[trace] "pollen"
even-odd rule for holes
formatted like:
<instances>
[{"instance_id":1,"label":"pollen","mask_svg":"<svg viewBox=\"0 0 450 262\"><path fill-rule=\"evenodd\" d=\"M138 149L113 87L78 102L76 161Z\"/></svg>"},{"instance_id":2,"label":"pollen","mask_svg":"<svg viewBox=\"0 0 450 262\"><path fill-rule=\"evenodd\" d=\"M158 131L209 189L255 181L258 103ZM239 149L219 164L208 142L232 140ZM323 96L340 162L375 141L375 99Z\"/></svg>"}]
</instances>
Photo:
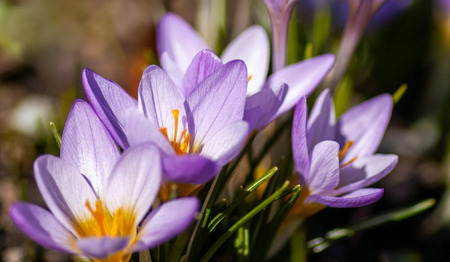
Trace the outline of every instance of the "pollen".
<instances>
[{"instance_id":1,"label":"pollen","mask_svg":"<svg viewBox=\"0 0 450 262\"><path fill-rule=\"evenodd\" d=\"M183 129L179 138L177 138L178 132L179 110L175 109L172 112L174 119L174 128L173 137L171 140L169 137L167 128L165 127L160 128L161 132L172 145L176 153L176 154L183 155L188 151L190 139L190 135L187 131L187 129Z\"/></svg>"},{"instance_id":2,"label":"pollen","mask_svg":"<svg viewBox=\"0 0 450 262\"><path fill-rule=\"evenodd\" d=\"M85 205L88 211L89 211L88 216L75 222L74 227L80 237L93 237L107 236L116 237L129 236L133 239L136 234L135 213L121 207L113 213L110 212L100 200L95 201L95 207L91 206L90 202L86 199Z\"/></svg>"}]
</instances>

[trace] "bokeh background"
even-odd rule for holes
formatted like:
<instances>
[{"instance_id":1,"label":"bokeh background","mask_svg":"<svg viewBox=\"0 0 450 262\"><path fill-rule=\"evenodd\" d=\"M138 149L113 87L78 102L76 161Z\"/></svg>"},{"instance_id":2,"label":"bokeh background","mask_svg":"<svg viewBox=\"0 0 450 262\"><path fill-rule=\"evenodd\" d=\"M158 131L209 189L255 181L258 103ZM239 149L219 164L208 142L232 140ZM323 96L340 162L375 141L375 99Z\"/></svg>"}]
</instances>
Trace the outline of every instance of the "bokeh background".
<instances>
[{"instance_id":1,"label":"bokeh background","mask_svg":"<svg viewBox=\"0 0 450 262\"><path fill-rule=\"evenodd\" d=\"M33 180L32 167L35 158L43 153L60 154L48 123L53 121L61 132L67 115L74 98L86 99L80 82L82 68L89 68L118 83L135 97L143 69L150 64L157 64L155 26L160 17L167 11L175 12L194 25L218 54L227 43L249 25L260 24L270 33L270 22L262 0L192 0L133 0L129 1L111 0L56 1L52 0L0 0L0 261L72 261L72 257L43 249L32 242L13 225L8 214L8 207L15 201L24 200L44 205ZM353 209L326 209L307 221L303 237L307 240L323 235L329 230L362 221L374 215L408 206L428 198L436 198L436 205L430 210L400 222L393 222L358 233L352 237L335 242L324 252L309 255L309 261L450 261L450 5L444 0L390 0L368 27L359 44L342 83L343 88L336 100L340 112L350 106L381 93L394 93L403 83L409 86L399 102L395 105L391 121L379 151L398 154L400 160L395 170L375 186L385 188L385 194L379 202L363 208ZM346 17L346 9L341 6L343 0L320 0L313 4L301 0L294 13L289 32L288 64L297 62L309 54L314 55L337 51ZM288 260L288 256L281 255L275 261Z\"/></svg>"}]
</instances>

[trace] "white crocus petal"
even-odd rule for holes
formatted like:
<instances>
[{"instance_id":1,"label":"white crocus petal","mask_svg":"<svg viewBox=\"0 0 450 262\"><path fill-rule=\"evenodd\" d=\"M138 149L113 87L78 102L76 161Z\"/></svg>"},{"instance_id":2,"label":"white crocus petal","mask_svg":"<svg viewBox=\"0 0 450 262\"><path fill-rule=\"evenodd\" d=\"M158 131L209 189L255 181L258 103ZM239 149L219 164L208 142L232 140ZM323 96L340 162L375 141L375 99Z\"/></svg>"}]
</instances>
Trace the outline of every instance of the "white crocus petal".
<instances>
[{"instance_id":1,"label":"white crocus petal","mask_svg":"<svg viewBox=\"0 0 450 262\"><path fill-rule=\"evenodd\" d=\"M61 223L69 229L74 230L72 226L73 222L90 216L89 210L86 207L86 202L95 203L97 197L86 178L81 175L75 167L61 159L51 155L43 155L36 160L34 164L34 169L35 179L40 192L47 205L51 211Z\"/></svg>"},{"instance_id":2,"label":"white crocus petal","mask_svg":"<svg viewBox=\"0 0 450 262\"><path fill-rule=\"evenodd\" d=\"M146 143L132 147L124 152L119 160L114 167L106 188L104 198L108 209L113 212L121 208L136 214L136 222L140 222L151 206L158 192L161 182L161 164L158 149L149 143Z\"/></svg>"},{"instance_id":3,"label":"white crocus petal","mask_svg":"<svg viewBox=\"0 0 450 262\"><path fill-rule=\"evenodd\" d=\"M224 63L237 59L240 59L244 61L247 67L249 78L247 92L247 96L250 96L260 91L264 84L268 72L269 56L269 40L263 28L259 26L251 26L243 32L226 47L221 57Z\"/></svg>"}]
</instances>

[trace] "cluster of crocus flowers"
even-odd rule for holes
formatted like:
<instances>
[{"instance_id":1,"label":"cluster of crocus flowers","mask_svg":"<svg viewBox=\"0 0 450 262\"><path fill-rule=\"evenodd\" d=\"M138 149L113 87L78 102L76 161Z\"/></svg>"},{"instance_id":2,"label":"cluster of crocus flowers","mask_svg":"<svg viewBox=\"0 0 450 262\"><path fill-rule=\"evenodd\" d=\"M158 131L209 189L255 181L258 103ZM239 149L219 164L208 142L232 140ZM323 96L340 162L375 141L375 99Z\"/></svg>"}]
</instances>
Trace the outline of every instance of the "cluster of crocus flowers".
<instances>
[{"instance_id":1,"label":"cluster of crocus flowers","mask_svg":"<svg viewBox=\"0 0 450 262\"><path fill-rule=\"evenodd\" d=\"M160 158L157 148L150 144L143 144L127 149L120 155L114 142L90 106L85 101L75 101L66 123L61 144L61 156L45 155L39 157L34 164L34 172L37 185L50 212L34 204L16 203L10 207L10 215L15 224L32 239L45 247L73 254L85 256L95 261L128 261L132 253L159 245L185 230L193 221L199 206L198 200L192 197L173 200L165 203L153 209L152 206L160 187L162 179Z\"/></svg>"},{"instance_id":2,"label":"cluster of crocus flowers","mask_svg":"<svg viewBox=\"0 0 450 262\"><path fill-rule=\"evenodd\" d=\"M383 189L365 188L385 176L396 164L398 156L375 154L389 120L392 108L392 98L388 95L381 95L349 110L336 122L332 99L327 89L319 96L308 119L306 98L326 76L334 64L334 55L326 54L287 66L280 53L285 53L285 47L275 47L274 55L276 63L273 74L266 79L269 60L269 43L263 28L253 25L231 42L220 57L213 52L189 24L174 14L168 13L158 23L158 50L162 68L152 65L144 69L136 100L117 84L88 69L82 72L83 86L90 104L78 99L71 108L63 133L60 158L46 154L35 161L34 172L37 184L50 212L32 204L16 203L10 209L11 218L31 238L45 247L88 257L94 261L128 261L133 252L152 248L183 232L194 220L200 205L196 197L186 197L169 201L160 194L166 184L204 184L217 175L222 167L238 156L252 131L262 129L270 122L296 105L292 133L293 158L298 174L294 179L303 188L291 213L295 219L310 216L326 206L335 207L359 207L375 202L383 195ZM274 36L280 31L284 39L294 1L270 1L266 2L274 27ZM165 202L158 206L152 202ZM283 19L278 25L276 19Z\"/></svg>"}]
</instances>

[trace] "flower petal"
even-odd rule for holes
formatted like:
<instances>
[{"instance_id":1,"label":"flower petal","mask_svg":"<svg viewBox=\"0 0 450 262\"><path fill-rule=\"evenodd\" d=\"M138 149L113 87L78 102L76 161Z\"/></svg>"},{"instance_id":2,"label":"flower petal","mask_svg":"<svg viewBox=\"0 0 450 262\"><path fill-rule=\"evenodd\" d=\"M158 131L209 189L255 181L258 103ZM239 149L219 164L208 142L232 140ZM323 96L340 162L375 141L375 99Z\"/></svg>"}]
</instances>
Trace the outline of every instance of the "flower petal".
<instances>
[{"instance_id":1,"label":"flower petal","mask_svg":"<svg viewBox=\"0 0 450 262\"><path fill-rule=\"evenodd\" d=\"M319 96L316 100L308 120L308 129L307 133L308 147L311 150L318 143L325 140L335 140L336 132L335 113L333 101L330 94L328 89L325 89Z\"/></svg>"},{"instance_id":2,"label":"flower petal","mask_svg":"<svg viewBox=\"0 0 450 262\"><path fill-rule=\"evenodd\" d=\"M356 156L360 157L365 155L369 155L375 152L383 136L391 115L392 107L392 96L385 94L373 98L365 102L350 109L342 115L338 123L338 127L340 128L340 133L343 137L345 141L339 141L342 147L347 141L353 141L353 143L344 156L342 160L343 162L347 162Z\"/></svg>"},{"instance_id":3,"label":"flower petal","mask_svg":"<svg viewBox=\"0 0 450 262\"><path fill-rule=\"evenodd\" d=\"M130 238L128 237L83 237L77 241L78 247L82 250L83 254L92 258L99 259L105 259L110 256L118 252L124 250L128 246Z\"/></svg>"},{"instance_id":4,"label":"flower petal","mask_svg":"<svg viewBox=\"0 0 450 262\"><path fill-rule=\"evenodd\" d=\"M102 124L97 116L89 104L81 100L76 100L73 105L67 119L62 137L61 150L61 158L79 169L80 173L87 177L96 192L101 194L114 164L119 157L119 152L117 147L108 132Z\"/></svg>"},{"instance_id":5,"label":"flower petal","mask_svg":"<svg viewBox=\"0 0 450 262\"><path fill-rule=\"evenodd\" d=\"M344 208L360 207L371 204L379 200L382 196L384 191L383 189L369 188L364 188L366 189L361 189L340 197L336 197L318 194L314 195L310 195L305 201L310 203L313 202L322 204L329 207Z\"/></svg>"},{"instance_id":6,"label":"flower petal","mask_svg":"<svg viewBox=\"0 0 450 262\"><path fill-rule=\"evenodd\" d=\"M182 85L183 80L184 76L184 72L182 72L178 66L169 55L166 51L159 56L161 66L164 70L169 76L177 87L181 87Z\"/></svg>"},{"instance_id":7,"label":"flower petal","mask_svg":"<svg viewBox=\"0 0 450 262\"><path fill-rule=\"evenodd\" d=\"M221 60L212 51L205 49L207 50L203 50L196 55L189 66L184 77L181 90L184 96L184 97L188 97L197 86L201 82L208 76L212 73L219 69L223 64Z\"/></svg>"},{"instance_id":8,"label":"flower petal","mask_svg":"<svg viewBox=\"0 0 450 262\"><path fill-rule=\"evenodd\" d=\"M310 160L306 137L307 106L306 101L306 97L302 97L298 103L295 109L292 127L292 142L293 158L295 163L296 169L299 174L299 181L302 186L308 179L310 166Z\"/></svg>"},{"instance_id":9,"label":"flower petal","mask_svg":"<svg viewBox=\"0 0 450 262\"><path fill-rule=\"evenodd\" d=\"M337 187L339 183L339 160L338 156L339 148L339 144L333 141L327 141L323 141L317 144L314 148L311 155L311 161L308 179L306 183L309 189L313 193L319 193L325 191L331 190Z\"/></svg>"},{"instance_id":10,"label":"flower petal","mask_svg":"<svg viewBox=\"0 0 450 262\"><path fill-rule=\"evenodd\" d=\"M127 113L127 118L124 124L124 129L129 141L130 146L132 146L147 142L150 142L156 146L160 149L166 154L176 154L172 146L167 139L161 132L160 129L151 123L140 110L136 109L130 109Z\"/></svg>"},{"instance_id":11,"label":"flower petal","mask_svg":"<svg viewBox=\"0 0 450 262\"><path fill-rule=\"evenodd\" d=\"M76 253L76 252L70 243L75 237L57 220L53 214L38 206L26 203L15 203L9 208L9 213L14 223L26 234L33 240L46 248L52 249L68 253Z\"/></svg>"},{"instance_id":12,"label":"flower petal","mask_svg":"<svg viewBox=\"0 0 450 262\"><path fill-rule=\"evenodd\" d=\"M252 95L260 91L263 86L267 76L269 60L269 41L264 29L260 26L256 25L248 28L236 38L226 47L221 56L224 63L237 59L243 60L247 67L249 78L247 93L248 96Z\"/></svg>"},{"instance_id":13,"label":"flower petal","mask_svg":"<svg viewBox=\"0 0 450 262\"><path fill-rule=\"evenodd\" d=\"M378 154L362 157L357 159L349 165L342 168L341 167L340 186L337 192L338 195L346 193L351 191L368 186L376 182L381 179L385 176L392 171L392 170L396 165L399 158L395 155L387 155Z\"/></svg>"},{"instance_id":14,"label":"flower petal","mask_svg":"<svg viewBox=\"0 0 450 262\"><path fill-rule=\"evenodd\" d=\"M90 215L89 211L85 205L86 201L93 203L97 200L97 196L91 187L88 180L73 166L67 162L61 159L51 155L44 155L37 158L34 163L34 172L35 180L41 194L49 209L62 224L67 228L73 230L71 221L78 220Z\"/></svg>"},{"instance_id":15,"label":"flower petal","mask_svg":"<svg viewBox=\"0 0 450 262\"><path fill-rule=\"evenodd\" d=\"M134 146L124 151L113 170L107 185L104 198L109 211L114 212L120 208L129 208L136 212L136 223L142 220L145 215L150 208L159 190L162 178L161 167L161 162L158 149L149 143Z\"/></svg>"},{"instance_id":16,"label":"flower petal","mask_svg":"<svg viewBox=\"0 0 450 262\"><path fill-rule=\"evenodd\" d=\"M177 87L174 84L165 72L157 66L151 65L144 72L140 84L138 93L139 99L139 107L145 114L150 121L160 128L167 128L169 138L173 139L174 135L173 130L175 130L175 117L172 110L178 110L179 114L177 119L178 123L177 138L181 135L183 129L187 128L186 112L184 106L184 98Z\"/></svg>"},{"instance_id":17,"label":"flower petal","mask_svg":"<svg viewBox=\"0 0 450 262\"><path fill-rule=\"evenodd\" d=\"M128 147L128 142L123 132L123 127L124 113L128 108L137 107L137 101L126 93L119 85L110 80L108 80L88 69L83 69L82 78L85 92L95 111L114 139L120 146L122 148Z\"/></svg>"},{"instance_id":18,"label":"flower petal","mask_svg":"<svg viewBox=\"0 0 450 262\"><path fill-rule=\"evenodd\" d=\"M169 180L181 183L200 184L206 183L214 177L219 171L221 167L215 162L205 157L199 155L195 155L176 155L166 156L162 158L163 163L163 167L164 173Z\"/></svg>"},{"instance_id":19,"label":"flower petal","mask_svg":"<svg viewBox=\"0 0 450 262\"><path fill-rule=\"evenodd\" d=\"M191 139L197 147L201 145L220 130L231 123L242 120L243 118L245 102L247 82L247 73L245 65L242 61L236 60L226 64L205 79L199 85L186 100L187 106L192 114L192 119L188 119L189 123L189 132L191 135Z\"/></svg>"},{"instance_id":20,"label":"flower petal","mask_svg":"<svg viewBox=\"0 0 450 262\"><path fill-rule=\"evenodd\" d=\"M142 224L139 234L140 236L138 242L134 245L133 250L135 252L145 249L153 248L154 247L165 242L186 230L191 223L195 220L195 216L200 206L198 199L194 197L188 197L170 201L163 204L155 210L151 212Z\"/></svg>"},{"instance_id":21,"label":"flower petal","mask_svg":"<svg viewBox=\"0 0 450 262\"><path fill-rule=\"evenodd\" d=\"M249 97L247 97L246 102L245 114L243 115L248 115L247 111L251 110L254 108L258 108L262 111L259 119L255 126L256 129L260 130L267 126L271 121L275 119L276 113L279 107L284 100L288 91L288 87L286 84L282 84L282 86L278 89L276 91L271 89L264 89L257 93ZM248 118L248 116L244 116L244 118Z\"/></svg>"},{"instance_id":22,"label":"flower petal","mask_svg":"<svg viewBox=\"0 0 450 262\"><path fill-rule=\"evenodd\" d=\"M183 74L184 74L195 55L203 49L208 49L208 47L195 30L185 21L180 17L172 13L166 13L160 20L157 26L157 42L158 54L161 56L165 51L169 56L178 66Z\"/></svg>"},{"instance_id":23,"label":"flower petal","mask_svg":"<svg viewBox=\"0 0 450 262\"><path fill-rule=\"evenodd\" d=\"M326 54L324 55L318 56L286 67L273 74L268 78L264 88L270 88L275 90L280 87L280 83L286 83L289 87L288 93L285 99L275 115L278 116L291 109L296 104L300 97L309 95L318 85L327 74L334 64L334 55L330 54Z\"/></svg>"},{"instance_id":24,"label":"flower petal","mask_svg":"<svg viewBox=\"0 0 450 262\"><path fill-rule=\"evenodd\" d=\"M247 122L243 121L238 121L238 122L228 125L218 132L210 139L204 143L204 147L202 149L201 154L215 161L220 165L224 165L230 161L239 154L248 136L248 130L249 126Z\"/></svg>"}]
</instances>

